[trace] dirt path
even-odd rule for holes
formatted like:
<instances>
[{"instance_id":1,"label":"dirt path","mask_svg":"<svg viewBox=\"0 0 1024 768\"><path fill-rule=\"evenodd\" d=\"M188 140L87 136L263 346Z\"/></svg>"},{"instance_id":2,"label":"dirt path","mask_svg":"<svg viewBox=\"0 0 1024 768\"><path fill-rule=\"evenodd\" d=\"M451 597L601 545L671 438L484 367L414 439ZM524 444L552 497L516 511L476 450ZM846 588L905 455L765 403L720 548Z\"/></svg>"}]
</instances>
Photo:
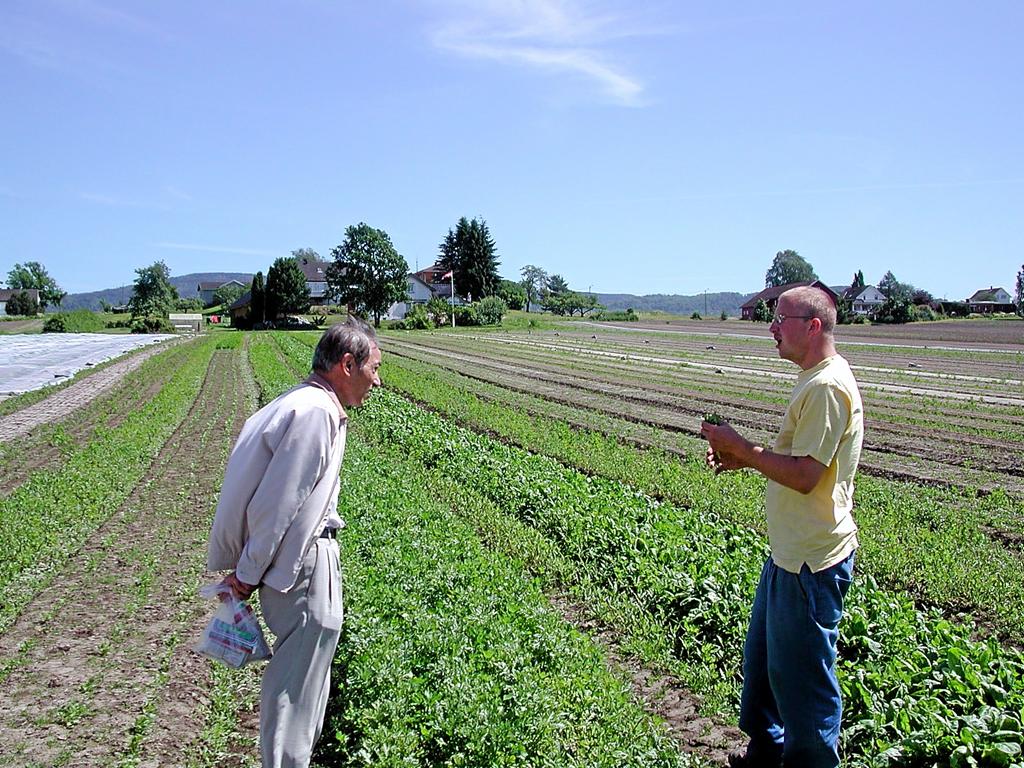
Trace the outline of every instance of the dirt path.
<instances>
[{"instance_id":1,"label":"dirt path","mask_svg":"<svg viewBox=\"0 0 1024 768\"><path fill-rule=\"evenodd\" d=\"M602 651L610 669L617 674L626 674L633 695L647 711L662 719L668 732L680 745L682 751L721 765L726 765L730 752L743 752L748 739L738 727L726 725L700 714L701 700L674 677L654 671L632 655L622 651L620 633L599 620L583 605L566 593L550 593L549 598L552 605L572 625L592 639Z\"/></svg>"},{"instance_id":2,"label":"dirt path","mask_svg":"<svg viewBox=\"0 0 1024 768\"><path fill-rule=\"evenodd\" d=\"M210 665L190 650L212 608L195 591L202 580L206 535L228 451L249 410L254 394L242 355L238 351L217 350L195 405L129 498L87 542L48 588L38 595L0 640L0 753L12 764L23 766L159 766L201 764L195 754L210 690Z\"/></svg>"},{"instance_id":3,"label":"dirt path","mask_svg":"<svg viewBox=\"0 0 1024 768\"><path fill-rule=\"evenodd\" d=\"M130 372L136 369L152 356L167 350L167 344L147 346L137 353L87 376L65 388L34 404L3 417L3 428L0 432L0 443L25 434L40 425L63 420L71 413L85 406L115 386Z\"/></svg>"}]
</instances>

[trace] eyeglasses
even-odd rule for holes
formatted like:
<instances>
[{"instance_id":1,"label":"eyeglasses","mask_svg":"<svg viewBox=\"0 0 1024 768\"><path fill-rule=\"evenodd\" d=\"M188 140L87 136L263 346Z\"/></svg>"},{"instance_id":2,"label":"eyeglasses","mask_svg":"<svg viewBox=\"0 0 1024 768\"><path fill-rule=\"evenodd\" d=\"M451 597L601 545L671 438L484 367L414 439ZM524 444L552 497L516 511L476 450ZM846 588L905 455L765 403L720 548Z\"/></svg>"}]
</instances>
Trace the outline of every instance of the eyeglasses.
<instances>
[{"instance_id":1,"label":"eyeglasses","mask_svg":"<svg viewBox=\"0 0 1024 768\"><path fill-rule=\"evenodd\" d=\"M809 315L788 315L780 313L775 313L772 319L772 324L782 325L787 319L793 318L794 319L811 319L815 316Z\"/></svg>"}]
</instances>

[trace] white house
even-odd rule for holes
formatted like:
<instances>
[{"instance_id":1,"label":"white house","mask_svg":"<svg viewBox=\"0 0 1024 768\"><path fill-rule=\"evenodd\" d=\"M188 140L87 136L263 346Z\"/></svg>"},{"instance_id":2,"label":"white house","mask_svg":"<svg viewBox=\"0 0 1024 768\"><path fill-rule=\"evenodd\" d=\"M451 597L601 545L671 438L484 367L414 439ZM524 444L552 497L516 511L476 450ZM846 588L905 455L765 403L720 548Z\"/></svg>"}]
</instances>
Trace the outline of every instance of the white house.
<instances>
[{"instance_id":1,"label":"white house","mask_svg":"<svg viewBox=\"0 0 1024 768\"><path fill-rule=\"evenodd\" d=\"M996 312L1014 312L1013 297L1003 288L991 287L987 289L980 289L966 300L972 313L990 314Z\"/></svg>"},{"instance_id":2,"label":"white house","mask_svg":"<svg viewBox=\"0 0 1024 768\"><path fill-rule=\"evenodd\" d=\"M387 319L404 319L413 305L418 304L426 304L435 295L429 284L415 274L409 274L407 277L408 289L406 301L394 303L389 309L386 316Z\"/></svg>"},{"instance_id":3,"label":"white house","mask_svg":"<svg viewBox=\"0 0 1024 768\"><path fill-rule=\"evenodd\" d=\"M852 312L856 315L867 315L880 306L885 302L886 297L876 286L868 285L854 293L851 289L846 296L850 299Z\"/></svg>"},{"instance_id":4,"label":"white house","mask_svg":"<svg viewBox=\"0 0 1024 768\"><path fill-rule=\"evenodd\" d=\"M309 290L311 303L315 305L325 303L327 290L327 279L326 272L330 262L313 259L304 256L297 259L297 263L304 275Z\"/></svg>"}]
</instances>

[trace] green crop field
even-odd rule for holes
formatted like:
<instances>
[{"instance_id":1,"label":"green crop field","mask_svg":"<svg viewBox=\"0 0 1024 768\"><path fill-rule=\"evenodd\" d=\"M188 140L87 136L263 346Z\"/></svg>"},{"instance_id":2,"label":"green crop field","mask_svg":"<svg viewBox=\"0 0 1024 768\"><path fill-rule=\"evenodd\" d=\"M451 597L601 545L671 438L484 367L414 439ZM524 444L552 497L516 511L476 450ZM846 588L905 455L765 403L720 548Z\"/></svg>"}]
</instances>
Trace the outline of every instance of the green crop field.
<instances>
[{"instance_id":1,"label":"green crop field","mask_svg":"<svg viewBox=\"0 0 1024 768\"><path fill-rule=\"evenodd\" d=\"M315 764L322 766L716 766L744 739L736 728L742 640L752 593L766 550L762 480L748 472L715 476L706 469L698 429L703 413L717 413L763 442L776 431L795 375L766 338L738 325L624 329L566 322L522 331L384 333L383 389L352 413L340 502L346 619L334 667L335 686ZM256 765L257 667L228 672L188 650L212 609L201 600L203 549L228 451L244 417L307 374L316 332L222 333L168 348L68 415L0 444L0 700L0 752L20 765L101 764ZM1024 345L975 337L960 341L948 324L941 339L888 339L859 330L838 341L863 386L867 429L855 509L862 544L841 630L839 676L845 700L841 753L849 766L1024 766L1024 653ZM12 416L43 400L36 396L6 406Z\"/></svg>"}]
</instances>

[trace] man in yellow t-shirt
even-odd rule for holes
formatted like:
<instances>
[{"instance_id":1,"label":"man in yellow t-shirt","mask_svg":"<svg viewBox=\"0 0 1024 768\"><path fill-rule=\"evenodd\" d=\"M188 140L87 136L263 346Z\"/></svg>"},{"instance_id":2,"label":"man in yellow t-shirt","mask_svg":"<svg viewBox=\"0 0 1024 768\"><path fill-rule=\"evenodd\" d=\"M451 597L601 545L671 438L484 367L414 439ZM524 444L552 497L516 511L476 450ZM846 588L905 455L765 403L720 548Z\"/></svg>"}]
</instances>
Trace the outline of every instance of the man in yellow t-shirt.
<instances>
[{"instance_id":1,"label":"man in yellow t-shirt","mask_svg":"<svg viewBox=\"0 0 1024 768\"><path fill-rule=\"evenodd\" d=\"M774 446L770 451L740 436L731 426L702 423L702 435L710 441L706 459L716 472L752 468L767 477L766 513L771 555L764 565L755 596L744 652L740 726L750 738L745 754L730 755L730 767L834 768L839 765L837 746L842 708L835 667L838 626L852 575L857 529L852 516L854 481L863 439L863 408L857 384L847 362L835 352L833 333L837 314L830 296L815 287L798 287L781 294L771 328L780 356L802 368Z\"/></svg>"}]
</instances>

